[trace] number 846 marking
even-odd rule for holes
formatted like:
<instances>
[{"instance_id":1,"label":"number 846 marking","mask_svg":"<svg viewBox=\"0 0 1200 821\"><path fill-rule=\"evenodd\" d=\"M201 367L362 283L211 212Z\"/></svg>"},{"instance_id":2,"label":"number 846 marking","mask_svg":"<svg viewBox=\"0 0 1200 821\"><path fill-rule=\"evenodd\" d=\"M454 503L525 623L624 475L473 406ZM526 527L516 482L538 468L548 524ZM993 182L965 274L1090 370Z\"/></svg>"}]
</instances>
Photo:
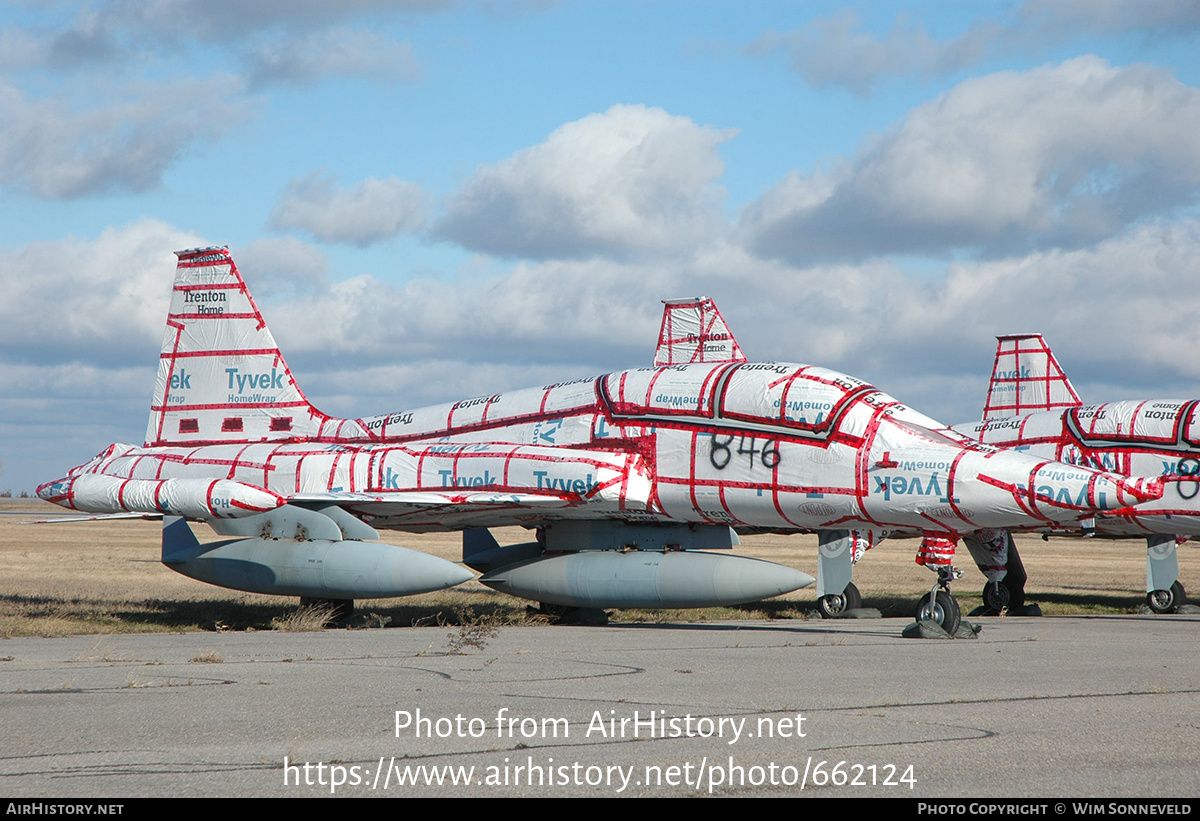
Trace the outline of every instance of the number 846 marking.
<instances>
[{"instance_id":1,"label":"number 846 marking","mask_svg":"<svg viewBox=\"0 0 1200 821\"><path fill-rule=\"evenodd\" d=\"M781 459L777 441L768 439L763 442L759 449L756 438L733 434L723 435L714 433L710 437L710 463L718 470L724 470L731 462L734 452L732 445L735 438L739 439L736 454L747 456L751 470L755 467L755 456L763 468L772 469L778 466Z\"/></svg>"}]
</instances>

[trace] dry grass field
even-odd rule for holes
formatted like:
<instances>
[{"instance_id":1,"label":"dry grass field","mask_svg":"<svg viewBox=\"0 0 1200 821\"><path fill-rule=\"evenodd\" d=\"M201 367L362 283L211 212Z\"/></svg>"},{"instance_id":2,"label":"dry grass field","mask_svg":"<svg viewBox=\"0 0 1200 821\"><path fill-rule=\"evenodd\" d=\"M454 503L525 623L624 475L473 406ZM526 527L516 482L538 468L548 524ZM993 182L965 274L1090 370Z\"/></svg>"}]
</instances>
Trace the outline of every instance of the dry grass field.
<instances>
[{"instance_id":1,"label":"dry grass field","mask_svg":"<svg viewBox=\"0 0 1200 821\"><path fill-rule=\"evenodd\" d=\"M116 632L286 629L298 600L226 591L176 574L159 563L160 523L147 521L119 521L32 525L23 522L62 515L66 511L35 499L0 499L0 636L46 636ZM1019 537L1018 543L1029 578L1026 595L1048 615L1067 613L1121 613L1134 611L1144 600L1145 542ZM358 601L353 627L454 623L473 617L505 622L526 620L525 603L472 582L450 591L400 599ZM933 583L934 574L914 563L915 540L898 540L873 549L856 567L855 579L867 606L879 608L887 616L911 616L917 596ZM812 614L816 601L811 588L761 604L693 611L617 611L613 621L675 621L742 618L804 618ZM816 575L816 536L764 536L745 537L739 553L790 565ZM453 560L462 558L459 534L413 534L385 533L384 540ZM979 605L984 579L962 548L957 562L966 575L953 589L965 613ZM1181 581L1200 592L1200 549L1190 543L1179 550ZM515 528L494 531L501 544L530 540L527 530ZM216 538L205 525L193 526L202 542Z\"/></svg>"}]
</instances>

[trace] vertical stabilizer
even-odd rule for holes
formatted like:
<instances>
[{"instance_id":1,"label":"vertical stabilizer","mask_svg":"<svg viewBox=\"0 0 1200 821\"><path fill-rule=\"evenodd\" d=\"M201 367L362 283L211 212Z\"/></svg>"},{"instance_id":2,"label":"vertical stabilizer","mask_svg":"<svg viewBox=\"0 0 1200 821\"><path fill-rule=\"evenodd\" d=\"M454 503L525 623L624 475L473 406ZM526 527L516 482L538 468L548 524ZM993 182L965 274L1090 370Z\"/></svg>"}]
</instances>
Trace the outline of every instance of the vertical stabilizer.
<instances>
[{"instance_id":1,"label":"vertical stabilizer","mask_svg":"<svg viewBox=\"0 0 1200 821\"><path fill-rule=\"evenodd\" d=\"M998 336L998 345L983 416L984 420L1077 406L1083 404L1051 351L1040 334Z\"/></svg>"},{"instance_id":2,"label":"vertical stabilizer","mask_svg":"<svg viewBox=\"0 0 1200 821\"><path fill-rule=\"evenodd\" d=\"M348 424L357 432L358 424L330 418L311 406L296 383L226 247L211 247L177 252L178 264L145 441L146 446L159 446L280 441L338 436Z\"/></svg>"},{"instance_id":3,"label":"vertical stabilizer","mask_svg":"<svg viewBox=\"0 0 1200 821\"><path fill-rule=\"evenodd\" d=\"M687 299L663 300L664 310L659 339L654 360L654 366L694 363L745 362L746 358L712 299L706 296Z\"/></svg>"}]
</instances>

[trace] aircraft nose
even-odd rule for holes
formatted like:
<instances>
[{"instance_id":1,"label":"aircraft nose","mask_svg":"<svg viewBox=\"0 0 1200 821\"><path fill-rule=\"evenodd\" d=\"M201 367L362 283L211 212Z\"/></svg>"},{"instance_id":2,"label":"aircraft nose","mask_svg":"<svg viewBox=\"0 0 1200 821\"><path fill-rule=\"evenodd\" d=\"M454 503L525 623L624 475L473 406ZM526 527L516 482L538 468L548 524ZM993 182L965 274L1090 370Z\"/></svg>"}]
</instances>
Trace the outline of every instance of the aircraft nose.
<instances>
[{"instance_id":1,"label":"aircraft nose","mask_svg":"<svg viewBox=\"0 0 1200 821\"><path fill-rule=\"evenodd\" d=\"M1038 501L1081 509L1091 509L1099 511L1110 511L1161 498L1163 491L1163 481L1153 478L1130 477L1103 471L1084 469L1085 476L1074 475L1079 469L1074 467L1064 472L1062 464L1050 463L1042 466L1036 472L1033 484ZM1064 494L1061 489L1074 485L1080 492Z\"/></svg>"},{"instance_id":2,"label":"aircraft nose","mask_svg":"<svg viewBox=\"0 0 1200 821\"><path fill-rule=\"evenodd\" d=\"M1022 453L1005 451L985 455L978 474L980 484L1008 491L1008 502L991 496L993 504L1009 513L1062 524L1072 524L1084 516L1119 510L1160 498L1163 492L1163 482L1156 478L1131 477L1087 467L1037 459ZM982 490L976 491L968 481L960 484L956 476L955 496L960 498L967 509L977 513L988 503L981 500L989 498ZM960 463L959 475L971 475L974 471L961 469L972 463L969 458Z\"/></svg>"},{"instance_id":3,"label":"aircraft nose","mask_svg":"<svg viewBox=\"0 0 1200 821\"><path fill-rule=\"evenodd\" d=\"M56 502L64 497L69 480L66 477L39 485L36 489L35 493L40 499L52 502Z\"/></svg>"}]
</instances>

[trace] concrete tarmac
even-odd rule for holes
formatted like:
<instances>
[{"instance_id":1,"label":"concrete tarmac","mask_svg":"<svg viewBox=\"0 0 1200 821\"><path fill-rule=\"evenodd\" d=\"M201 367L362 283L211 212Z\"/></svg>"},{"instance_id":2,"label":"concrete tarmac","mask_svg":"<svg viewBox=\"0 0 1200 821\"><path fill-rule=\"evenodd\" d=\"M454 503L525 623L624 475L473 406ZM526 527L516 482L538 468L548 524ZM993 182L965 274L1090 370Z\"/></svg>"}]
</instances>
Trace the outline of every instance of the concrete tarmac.
<instances>
[{"instance_id":1,"label":"concrete tarmac","mask_svg":"<svg viewBox=\"0 0 1200 821\"><path fill-rule=\"evenodd\" d=\"M906 620L787 621L569 627L505 627L492 637L462 635L458 628L431 628L7 639L0 642L0 707L3 717L0 794L15 797L260 796L577 796L778 795L935 797L1193 797L1200 794L1200 616L1107 616L987 619L977 640L934 641L901 638ZM454 640L466 637L484 645L449 653Z\"/></svg>"}]
</instances>

